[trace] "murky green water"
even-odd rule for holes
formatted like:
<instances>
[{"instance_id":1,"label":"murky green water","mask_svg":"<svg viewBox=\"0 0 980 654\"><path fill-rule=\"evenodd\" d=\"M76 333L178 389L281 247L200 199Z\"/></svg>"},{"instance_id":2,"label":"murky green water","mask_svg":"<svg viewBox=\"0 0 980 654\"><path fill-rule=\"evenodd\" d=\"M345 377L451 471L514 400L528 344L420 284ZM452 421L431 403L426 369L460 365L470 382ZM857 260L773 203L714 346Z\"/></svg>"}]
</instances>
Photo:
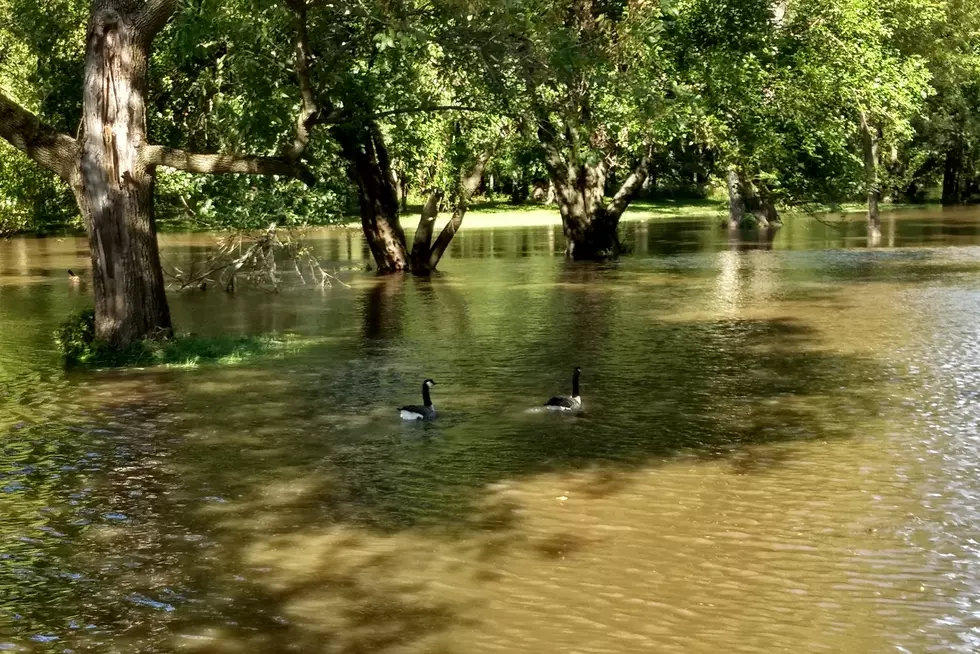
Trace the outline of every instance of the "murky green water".
<instances>
[{"instance_id":1,"label":"murky green water","mask_svg":"<svg viewBox=\"0 0 980 654\"><path fill-rule=\"evenodd\" d=\"M859 225L842 232L812 221L793 221L771 239L731 240L710 221L630 223L634 255L606 266L567 264L556 228L463 231L437 278L380 280L349 269L339 273L353 288L173 295L171 305L180 328L201 333L292 332L321 339L296 355L231 368L64 374L48 335L61 318L87 299L64 279L65 268L86 269L84 244L73 239L0 242L0 649L37 652L685 652L974 652L980 645L980 322L980 214L920 212L886 219L882 248L866 249ZM581 364L587 413L576 417L528 414L525 409L568 387L571 367ZM365 256L357 233L332 232L315 244L335 268L350 268ZM393 409L417 401L420 382L435 377L436 424L404 425ZM171 266L199 257L209 237L164 236L165 257Z\"/></svg>"}]
</instances>

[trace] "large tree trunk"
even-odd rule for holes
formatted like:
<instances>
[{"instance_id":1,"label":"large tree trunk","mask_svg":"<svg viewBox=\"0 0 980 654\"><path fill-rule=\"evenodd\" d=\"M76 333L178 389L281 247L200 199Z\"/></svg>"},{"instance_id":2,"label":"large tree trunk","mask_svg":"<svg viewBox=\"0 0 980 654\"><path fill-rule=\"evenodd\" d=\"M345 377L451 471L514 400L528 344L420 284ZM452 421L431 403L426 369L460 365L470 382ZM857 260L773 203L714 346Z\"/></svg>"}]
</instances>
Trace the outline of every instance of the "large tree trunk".
<instances>
[{"instance_id":1,"label":"large tree trunk","mask_svg":"<svg viewBox=\"0 0 980 654\"><path fill-rule=\"evenodd\" d=\"M301 86L302 110L297 119L296 141L282 157L263 157L235 154L192 153L147 142L146 124L147 68L152 41L179 7L181 0L91 0L84 67L82 130L78 139L62 134L0 92L0 137L70 185L87 228L92 261L97 338L122 348L144 337L171 333L171 324L159 255L154 218L153 195L156 166L162 165L190 172L210 174L234 173L289 176L314 184L313 175L300 159L319 114L310 90L306 61L307 43L304 0L286 0L294 10L297 27L297 76Z\"/></svg>"},{"instance_id":2,"label":"large tree trunk","mask_svg":"<svg viewBox=\"0 0 980 654\"><path fill-rule=\"evenodd\" d=\"M744 227L756 227L763 229L781 225L781 218L769 192L764 183L760 182L754 182L742 172L733 168L728 171L726 178L729 198L729 217L727 223L728 229L736 229ZM746 216L750 214L755 218L754 224L745 220Z\"/></svg>"},{"instance_id":3,"label":"large tree trunk","mask_svg":"<svg viewBox=\"0 0 980 654\"><path fill-rule=\"evenodd\" d=\"M944 165L944 171L941 203L945 206L959 205L962 201L960 190L960 178L962 167L962 157L957 147L951 147L946 154Z\"/></svg>"},{"instance_id":4,"label":"large tree trunk","mask_svg":"<svg viewBox=\"0 0 980 654\"><path fill-rule=\"evenodd\" d=\"M880 221L879 204L881 195L878 172L880 134L874 133L865 112L860 111L860 122L865 168L868 206L868 229L869 239L876 240L880 239Z\"/></svg>"},{"instance_id":5,"label":"large tree trunk","mask_svg":"<svg viewBox=\"0 0 980 654\"><path fill-rule=\"evenodd\" d=\"M767 226L772 227L777 227L782 225L782 221L780 215L770 192L767 186L762 182L757 183L758 201L758 206L757 213L765 219Z\"/></svg>"},{"instance_id":6,"label":"large tree trunk","mask_svg":"<svg viewBox=\"0 0 980 654\"><path fill-rule=\"evenodd\" d=\"M604 197L606 171L604 166L587 164L566 167L558 164L562 157L551 155L549 159L549 167L566 240L566 257L577 260L601 260L617 256L621 250L617 232L619 220L631 201L641 190L649 170L649 158L645 156L624 182L612 200L607 202Z\"/></svg>"},{"instance_id":7,"label":"large tree trunk","mask_svg":"<svg viewBox=\"0 0 980 654\"><path fill-rule=\"evenodd\" d=\"M389 273L403 271L409 269L409 258L404 234L399 219L397 192L394 186L386 147L376 125L370 124L357 126L339 126L334 129L334 134L341 146L342 153L348 164L349 174L357 186L362 228L380 273Z\"/></svg>"},{"instance_id":8,"label":"large tree trunk","mask_svg":"<svg viewBox=\"0 0 980 654\"><path fill-rule=\"evenodd\" d=\"M122 0L94 1L87 33L83 103L83 131L80 166L73 189L89 232L94 288L97 337L121 348L149 335L171 333L171 322L157 244L153 202L154 173L140 157L140 148L146 144L145 102L147 87L147 68L151 35L147 35L134 14L125 12L128 4Z\"/></svg>"},{"instance_id":9,"label":"large tree trunk","mask_svg":"<svg viewBox=\"0 0 980 654\"><path fill-rule=\"evenodd\" d=\"M729 201L729 208L728 229L738 229L741 225L746 213L746 206L739 175L735 169L731 169L727 172L726 179Z\"/></svg>"}]
</instances>

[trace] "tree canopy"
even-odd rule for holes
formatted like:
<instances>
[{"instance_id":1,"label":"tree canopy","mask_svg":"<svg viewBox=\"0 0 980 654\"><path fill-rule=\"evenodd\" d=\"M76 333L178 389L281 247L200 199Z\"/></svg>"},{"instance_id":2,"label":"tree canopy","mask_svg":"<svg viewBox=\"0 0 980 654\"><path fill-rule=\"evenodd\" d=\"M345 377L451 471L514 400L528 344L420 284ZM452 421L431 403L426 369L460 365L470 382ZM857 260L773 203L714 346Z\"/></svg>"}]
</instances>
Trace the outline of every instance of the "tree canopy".
<instances>
[{"instance_id":1,"label":"tree canopy","mask_svg":"<svg viewBox=\"0 0 980 654\"><path fill-rule=\"evenodd\" d=\"M431 272L462 219L472 195L502 192L513 201L554 200L563 218L569 256L592 259L616 254L618 217L634 199L650 193L706 193L715 186L770 206L839 202L860 197L967 202L980 197L980 63L977 2L970 0L517 0L477 3L460 0L193 0L56 0L46 3L0 0L1 134L8 145L0 148L0 232L85 228L94 240L96 223L144 215L153 230L157 223L212 228L336 223L358 214L380 271ZM135 104L99 105L120 92L112 69L133 77ZM409 239L400 220L410 205L421 208L421 229ZM453 214L449 231L436 238L430 225L440 209ZM94 218L88 210L105 205L98 193L118 194L118 207ZM93 166L101 167L107 189L92 191ZM137 182L139 200L126 200L129 180ZM98 128L117 141L97 142Z\"/></svg>"}]
</instances>

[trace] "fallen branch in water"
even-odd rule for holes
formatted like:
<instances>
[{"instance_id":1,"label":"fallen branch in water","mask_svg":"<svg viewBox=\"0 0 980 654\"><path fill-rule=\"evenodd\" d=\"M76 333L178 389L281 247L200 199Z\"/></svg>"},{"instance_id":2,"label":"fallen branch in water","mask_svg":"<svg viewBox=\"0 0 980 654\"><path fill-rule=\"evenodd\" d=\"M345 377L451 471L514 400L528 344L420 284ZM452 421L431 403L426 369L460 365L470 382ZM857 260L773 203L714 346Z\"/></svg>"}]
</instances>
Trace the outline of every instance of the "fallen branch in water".
<instances>
[{"instance_id":1,"label":"fallen branch in water","mask_svg":"<svg viewBox=\"0 0 980 654\"><path fill-rule=\"evenodd\" d=\"M267 284L275 292L279 292L282 281L277 259L284 259L290 262L300 281L305 285L312 284L321 288L331 286L335 282L347 288L351 287L323 268L312 250L293 234L292 230L282 230L273 222L257 236L241 230L218 238L215 247L203 264L193 261L187 273L173 265L170 270L164 265L164 273L175 282L179 291L196 286L205 291L208 283L218 283L228 292L233 292L240 275L260 286ZM308 276L303 274L302 269L308 270Z\"/></svg>"}]
</instances>

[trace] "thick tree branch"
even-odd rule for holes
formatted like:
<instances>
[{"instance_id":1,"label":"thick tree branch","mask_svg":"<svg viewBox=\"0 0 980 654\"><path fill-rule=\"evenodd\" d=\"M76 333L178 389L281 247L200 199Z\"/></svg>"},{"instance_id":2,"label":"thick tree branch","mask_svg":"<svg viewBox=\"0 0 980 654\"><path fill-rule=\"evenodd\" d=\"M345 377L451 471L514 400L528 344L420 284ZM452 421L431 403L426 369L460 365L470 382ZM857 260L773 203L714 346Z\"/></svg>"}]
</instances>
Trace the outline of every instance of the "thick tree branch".
<instances>
[{"instance_id":1,"label":"thick tree branch","mask_svg":"<svg viewBox=\"0 0 980 654\"><path fill-rule=\"evenodd\" d=\"M148 0L137 16L135 22L138 31L147 41L151 41L163 28L180 7L182 0Z\"/></svg>"},{"instance_id":2,"label":"thick tree branch","mask_svg":"<svg viewBox=\"0 0 980 654\"><path fill-rule=\"evenodd\" d=\"M444 254L461 225L471 199L480 185L486 165L491 153L487 151L480 155L469 170L464 172L461 178L461 185L452 217L443 229L432 248L428 261L428 270L434 270Z\"/></svg>"},{"instance_id":3,"label":"thick tree branch","mask_svg":"<svg viewBox=\"0 0 980 654\"><path fill-rule=\"evenodd\" d=\"M80 151L78 142L70 136L61 133L52 127L40 121L38 117L15 102L4 94L0 93L0 136L37 163L68 181L77 167L78 158Z\"/></svg>"},{"instance_id":4,"label":"thick tree branch","mask_svg":"<svg viewBox=\"0 0 980 654\"><path fill-rule=\"evenodd\" d=\"M284 157L265 157L234 154L213 154L191 153L178 149L157 145L143 147L139 156L146 166L164 166L188 172L207 174L238 174L277 175L298 179L310 186L315 185L316 179L312 172L303 164Z\"/></svg>"},{"instance_id":5,"label":"thick tree branch","mask_svg":"<svg viewBox=\"0 0 980 654\"><path fill-rule=\"evenodd\" d=\"M320 110L317 104L310 76L310 49L307 16L307 0L286 0L293 14L293 21L295 33L295 69L302 102L301 109L296 121L296 133L292 147L286 156L292 160L298 160L304 153L310 142L312 131L320 119Z\"/></svg>"},{"instance_id":6,"label":"thick tree branch","mask_svg":"<svg viewBox=\"0 0 980 654\"><path fill-rule=\"evenodd\" d=\"M643 184L649 173L649 167L651 163L651 158L648 152L641 159L637 166L625 181L615 195L607 208L607 212L611 218L618 219L629 205L642 188Z\"/></svg>"},{"instance_id":7,"label":"thick tree branch","mask_svg":"<svg viewBox=\"0 0 980 654\"><path fill-rule=\"evenodd\" d=\"M439 204L444 194L439 188L431 192L421 212L421 218L414 237L412 252L413 265L417 267L419 263L428 261L434 226L438 213Z\"/></svg>"}]
</instances>

